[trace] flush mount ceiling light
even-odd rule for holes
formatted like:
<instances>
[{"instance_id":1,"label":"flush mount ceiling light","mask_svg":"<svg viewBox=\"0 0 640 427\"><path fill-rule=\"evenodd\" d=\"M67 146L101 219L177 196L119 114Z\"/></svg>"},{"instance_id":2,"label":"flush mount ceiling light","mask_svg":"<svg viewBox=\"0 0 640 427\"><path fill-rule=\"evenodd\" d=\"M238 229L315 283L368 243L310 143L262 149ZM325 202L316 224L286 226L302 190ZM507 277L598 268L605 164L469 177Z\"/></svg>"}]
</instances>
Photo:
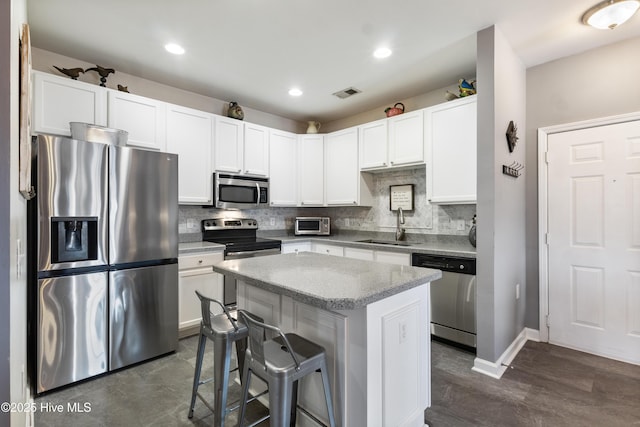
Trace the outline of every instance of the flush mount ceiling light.
<instances>
[{"instance_id":1,"label":"flush mount ceiling light","mask_svg":"<svg viewBox=\"0 0 640 427\"><path fill-rule=\"evenodd\" d=\"M392 53L391 49L384 47L382 47L377 49L373 52L373 56L379 59L381 59L389 57Z\"/></svg>"},{"instance_id":2,"label":"flush mount ceiling light","mask_svg":"<svg viewBox=\"0 0 640 427\"><path fill-rule=\"evenodd\" d=\"M290 96L296 96L294 97L300 96L304 93L299 89L297 88L293 88L288 91L288 92Z\"/></svg>"},{"instance_id":3,"label":"flush mount ceiling light","mask_svg":"<svg viewBox=\"0 0 640 427\"><path fill-rule=\"evenodd\" d=\"M169 43L164 46L167 51L173 54L180 55L184 54L185 53L185 49L181 46L177 44L173 43Z\"/></svg>"},{"instance_id":4,"label":"flush mount ceiling light","mask_svg":"<svg viewBox=\"0 0 640 427\"><path fill-rule=\"evenodd\" d=\"M607 0L599 3L585 12L582 18L583 23L599 29L613 29L626 21L633 16L640 6L640 0Z\"/></svg>"}]
</instances>

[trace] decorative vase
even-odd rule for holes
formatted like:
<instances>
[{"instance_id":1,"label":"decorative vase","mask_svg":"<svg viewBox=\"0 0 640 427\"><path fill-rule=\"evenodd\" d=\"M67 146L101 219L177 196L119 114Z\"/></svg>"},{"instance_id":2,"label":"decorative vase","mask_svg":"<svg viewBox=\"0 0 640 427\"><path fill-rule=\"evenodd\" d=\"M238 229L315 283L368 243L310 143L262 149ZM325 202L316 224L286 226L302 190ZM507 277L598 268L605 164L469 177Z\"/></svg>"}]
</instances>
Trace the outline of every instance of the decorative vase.
<instances>
[{"instance_id":1,"label":"decorative vase","mask_svg":"<svg viewBox=\"0 0 640 427\"><path fill-rule=\"evenodd\" d=\"M308 127L306 133L309 134L315 134L319 132L321 125L321 123L314 121L308 121Z\"/></svg>"},{"instance_id":2,"label":"decorative vase","mask_svg":"<svg viewBox=\"0 0 640 427\"><path fill-rule=\"evenodd\" d=\"M469 240L472 246L476 248L476 216L475 214L472 220L472 226L469 232Z\"/></svg>"}]
</instances>

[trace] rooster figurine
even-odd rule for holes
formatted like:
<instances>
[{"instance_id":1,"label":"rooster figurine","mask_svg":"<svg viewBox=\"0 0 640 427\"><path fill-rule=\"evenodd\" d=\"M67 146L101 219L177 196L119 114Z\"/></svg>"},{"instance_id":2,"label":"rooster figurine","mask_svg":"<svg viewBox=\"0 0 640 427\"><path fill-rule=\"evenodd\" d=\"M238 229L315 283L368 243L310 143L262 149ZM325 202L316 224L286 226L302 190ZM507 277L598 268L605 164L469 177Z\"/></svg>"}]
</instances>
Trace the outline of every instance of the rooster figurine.
<instances>
[{"instance_id":1,"label":"rooster figurine","mask_svg":"<svg viewBox=\"0 0 640 427\"><path fill-rule=\"evenodd\" d=\"M80 73L84 73L85 71L81 68L72 68L70 69L58 67L54 65L52 66L60 72L66 75L72 79L76 81Z\"/></svg>"},{"instance_id":2,"label":"rooster figurine","mask_svg":"<svg viewBox=\"0 0 640 427\"><path fill-rule=\"evenodd\" d=\"M458 84L460 93L460 97L465 97L467 96L476 94L475 81L470 82L465 79L460 79Z\"/></svg>"},{"instance_id":3,"label":"rooster figurine","mask_svg":"<svg viewBox=\"0 0 640 427\"><path fill-rule=\"evenodd\" d=\"M115 72L116 71L112 68L107 68L97 65L95 67L89 68L84 71L86 72L91 71L95 71L99 74L101 78L100 79L101 83L100 86L105 87L106 87L106 82L108 75Z\"/></svg>"}]
</instances>

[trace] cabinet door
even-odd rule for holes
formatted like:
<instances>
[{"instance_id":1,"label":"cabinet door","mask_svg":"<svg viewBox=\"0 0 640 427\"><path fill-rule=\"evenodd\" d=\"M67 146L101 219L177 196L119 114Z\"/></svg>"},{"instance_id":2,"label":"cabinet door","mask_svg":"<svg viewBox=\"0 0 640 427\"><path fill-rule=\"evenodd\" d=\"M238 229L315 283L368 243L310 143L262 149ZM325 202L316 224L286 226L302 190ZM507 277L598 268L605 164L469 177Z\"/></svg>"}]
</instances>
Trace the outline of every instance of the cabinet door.
<instances>
[{"instance_id":1,"label":"cabinet door","mask_svg":"<svg viewBox=\"0 0 640 427\"><path fill-rule=\"evenodd\" d=\"M174 105L167 105L167 151L178 155L179 166L178 171L179 204L192 204L199 205L212 203L212 152L214 119L212 114Z\"/></svg>"},{"instance_id":2,"label":"cabinet door","mask_svg":"<svg viewBox=\"0 0 640 427\"><path fill-rule=\"evenodd\" d=\"M214 144L215 150L214 155L215 171L226 172L236 174L242 173L243 159L244 122L238 120L220 116L216 116L215 131L215 140Z\"/></svg>"},{"instance_id":3,"label":"cabinet door","mask_svg":"<svg viewBox=\"0 0 640 427\"><path fill-rule=\"evenodd\" d=\"M425 115L427 121L426 132L426 145L429 156L427 170L431 171L427 179L427 195L430 203L476 203L476 172L477 168L476 145L477 138L476 96L466 98L427 109Z\"/></svg>"},{"instance_id":4,"label":"cabinet door","mask_svg":"<svg viewBox=\"0 0 640 427\"><path fill-rule=\"evenodd\" d=\"M387 119L383 119L374 122L368 123L359 127L360 168L364 169L385 167L388 166L388 132Z\"/></svg>"},{"instance_id":5,"label":"cabinet door","mask_svg":"<svg viewBox=\"0 0 640 427\"><path fill-rule=\"evenodd\" d=\"M181 256L179 259L179 329L182 330L199 325L201 318L201 307L200 302L195 292L196 290L204 295L218 300L223 302L223 275L213 272L211 266L213 262L223 261L223 253L217 254L209 254ZM191 267L197 265L199 267L191 268L185 268L185 266ZM216 307L212 307L212 311L216 312Z\"/></svg>"},{"instance_id":6,"label":"cabinet door","mask_svg":"<svg viewBox=\"0 0 640 427\"><path fill-rule=\"evenodd\" d=\"M348 247L344 247L344 257L350 258L370 261L374 261L374 251L369 249L356 248Z\"/></svg>"},{"instance_id":7,"label":"cabinet door","mask_svg":"<svg viewBox=\"0 0 640 427\"><path fill-rule=\"evenodd\" d=\"M309 252L311 251L311 242L306 242L300 243L296 242L294 243L282 243L281 249L281 253L284 254L290 253Z\"/></svg>"},{"instance_id":8,"label":"cabinet door","mask_svg":"<svg viewBox=\"0 0 640 427\"><path fill-rule=\"evenodd\" d=\"M343 247L339 246L319 243L312 243L312 251L318 253L337 256L344 256Z\"/></svg>"},{"instance_id":9,"label":"cabinet door","mask_svg":"<svg viewBox=\"0 0 640 427\"><path fill-rule=\"evenodd\" d=\"M325 139L325 146L326 172L325 176L326 196L326 201L327 205L357 205L359 201L359 182L360 174L358 166L358 133L357 128L350 128L345 130L328 134Z\"/></svg>"},{"instance_id":10,"label":"cabinet door","mask_svg":"<svg viewBox=\"0 0 640 427\"><path fill-rule=\"evenodd\" d=\"M106 101L106 89L99 86L39 72L33 72L34 82L33 133L46 133L66 136L70 136L70 122L83 122L103 126L107 126Z\"/></svg>"},{"instance_id":11,"label":"cabinet door","mask_svg":"<svg viewBox=\"0 0 640 427\"><path fill-rule=\"evenodd\" d=\"M243 173L248 175L265 177L268 176L269 166L268 168L269 156L269 129L265 127L249 123L244 123L244 168Z\"/></svg>"},{"instance_id":12,"label":"cabinet door","mask_svg":"<svg viewBox=\"0 0 640 427\"><path fill-rule=\"evenodd\" d=\"M299 154L299 198L301 206L322 206L324 203L324 139L323 135L301 135L298 146Z\"/></svg>"},{"instance_id":13,"label":"cabinet door","mask_svg":"<svg viewBox=\"0 0 640 427\"><path fill-rule=\"evenodd\" d=\"M403 114L389 118L389 150L390 164L393 166L424 162L424 149L423 110Z\"/></svg>"},{"instance_id":14,"label":"cabinet door","mask_svg":"<svg viewBox=\"0 0 640 427\"><path fill-rule=\"evenodd\" d=\"M269 174L270 178L270 206L297 206L297 135L287 132L271 130L269 149L270 153L269 160L270 170Z\"/></svg>"},{"instance_id":15,"label":"cabinet door","mask_svg":"<svg viewBox=\"0 0 640 427\"><path fill-rule=\"evenodd\" d=\"M410 255L405 253L391 252L379 251L375 251L375 261L380 262L409 266L410 264Z\"/></svg>"},{"instance_id":16,"label":"cabinet door","mask_svg":"<svg viewBox=\"0 0 640 427\"><path fill-rule=\"evenodd\" d=\"M128 132L128 139L127 146L131 146L145 149L162 151L166 151L166 112L165 103L144 97L114 90L109 90L108 95L108 127L124 130Z\"/></svg>"}]
</instances>

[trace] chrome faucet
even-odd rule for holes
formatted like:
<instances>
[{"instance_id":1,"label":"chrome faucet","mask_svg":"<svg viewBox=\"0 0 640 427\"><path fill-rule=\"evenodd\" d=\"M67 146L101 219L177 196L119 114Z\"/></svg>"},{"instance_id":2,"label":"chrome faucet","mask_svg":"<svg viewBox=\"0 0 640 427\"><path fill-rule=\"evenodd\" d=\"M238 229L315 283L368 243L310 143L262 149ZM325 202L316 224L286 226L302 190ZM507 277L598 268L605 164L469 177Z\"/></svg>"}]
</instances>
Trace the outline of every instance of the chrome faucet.
<instances>
[{"instance_id":1,"label":"chrome faucet","mask_svg":"<svg viewBox=\"0 0 640 427\"><path fill-rule=\"evenodd\" d=\"M395 240L397 241L404 240L405 236L405 229L400 227L402 223L402 225L405 223L404 218L403 211L401 207L398 207L397 212L397 225L395 235Z\"/></svg>"}]
</instances>

